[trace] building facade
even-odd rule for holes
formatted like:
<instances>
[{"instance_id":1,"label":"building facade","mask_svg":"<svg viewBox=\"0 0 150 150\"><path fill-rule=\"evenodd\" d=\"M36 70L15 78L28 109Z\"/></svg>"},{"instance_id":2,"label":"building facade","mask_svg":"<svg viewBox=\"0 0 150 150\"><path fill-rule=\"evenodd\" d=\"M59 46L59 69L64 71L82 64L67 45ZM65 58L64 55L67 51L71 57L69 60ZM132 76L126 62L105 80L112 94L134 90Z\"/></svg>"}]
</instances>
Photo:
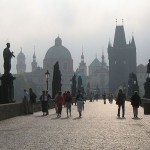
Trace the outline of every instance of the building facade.
<instances>
[{"instance_id":1,"label":"building facade","mask_svg":"<svg viewBox=\"0 0 150 150\"><path fill-rule=\"evenodd\" d=\"M134 38L132 35L132 40L127 45L126 41L124 27L123 25L119 25L121 26L116 26L114 40L113 47L110 42L109 40L108 49L109 68L109 91L115 93L118 88L124 86L122 85L126 85L127 87L129 75L132 72L136 74L136 48Z\"/></svg>"}]
</instances>

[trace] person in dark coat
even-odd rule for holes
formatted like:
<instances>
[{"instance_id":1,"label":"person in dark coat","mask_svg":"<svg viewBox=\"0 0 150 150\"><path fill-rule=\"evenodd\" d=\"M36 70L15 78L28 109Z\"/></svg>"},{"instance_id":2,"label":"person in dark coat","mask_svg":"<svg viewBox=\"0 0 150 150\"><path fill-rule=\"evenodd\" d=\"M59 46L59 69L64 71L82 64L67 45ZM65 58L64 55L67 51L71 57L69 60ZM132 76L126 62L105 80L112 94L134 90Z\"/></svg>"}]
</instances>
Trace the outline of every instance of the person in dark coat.
<instances>
[{"instance_id":1,"label":"person in dark coat","mask_svg":"<svg viewBox=\"0 0 150 150\"><path fill-rule=\"evenodd\" d=\"M133 108L133 112L134 118L138 118L138 109L141 103L141 99L140 96L139 96L137 91L136 90L132 96L131 95L130 101L131 99L131 104Z\"/></svg>"},{"instance_id":2,"label":"person in dark coat","mask_svg":"<svg viewBox=\"0 0 150 150\"><path fill-rule=\"evenodd\" d=\"M33 91L31 87L29 90L29 98L30 96L29 103L29 113L32 114L33 114L34 110L34 105L36 102L36 97L37 97L35 93Z\"/></svg>"},{"instance_id":3,"label":"person in dark coat","mask_svg":"<svg viewBox=\"0 0 150 150\"><path fill-rule=\"evenodd\" d=\"M125 112L125 104L126 96L122 91L122 89L120 89L117 96L116 101L117 106L118 104L118 112L117 116L120 117L120 109L122 106L122 118L124 118Z\"/></svg>"}]
</instances>

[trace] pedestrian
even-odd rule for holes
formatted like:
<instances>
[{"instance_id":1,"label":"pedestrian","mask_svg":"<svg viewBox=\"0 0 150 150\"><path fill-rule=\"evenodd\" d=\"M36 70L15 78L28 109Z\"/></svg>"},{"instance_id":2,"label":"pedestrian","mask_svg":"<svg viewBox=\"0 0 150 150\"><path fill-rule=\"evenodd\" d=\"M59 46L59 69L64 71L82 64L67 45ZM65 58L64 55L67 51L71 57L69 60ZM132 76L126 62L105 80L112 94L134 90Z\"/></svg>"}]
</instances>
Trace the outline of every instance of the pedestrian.
<instances>
[{"instance_id":1,"label":"pedestrian","mask_svg":"<svg viewBox=\"0 0 150 150\"><path fill-rule=\"evenodd\" d=\"M104 104L106 104L106 93L104 92L102 96L104 101Z\"/></svg>"},{"instance_id":2,"label":"pedestrian","mask_svg":"<svg viewBox=\"0 0 150 150\"><path fill-rule=\"evenodd\" d=\"M67 93L66 90L63 94L64 102L63 101L64 108L66 106L65 103L65 101Z\"/></svg>"},{"instance_id":3,"label":"pedestrian","mask_svg":"<svg viewBox=\"0 0 150 150\"><path fill-rule=\"evenodd\" d=\"M126 96L122 91L122 89L120 89L117 96L116 101L117 106L118 104L118 112L117 116L120 117L120 110L122 106L122 118L126 118L124 117L125 113L125 104Z\"/></svg>"},{"instance_id":4,"label":"pedestrian","mask_svg":"<svg viewBox=\"0 0 150 150\"><path fill-rule=\"evenodd\" d=\"M62 93L63 92L59 91L57 96L56 96L55 100L57 107L57 117L61 117L62 110L62 106L64 102L63 95L62 97Z\"/></svg>"},{"instance_id":5,"label":"pedestrian","mask_svg":"<svg viewBox=\"0 0 150 150\"><path fill-rule=\"evenodd\" d=\"M45 91L42 91L42 96L41 94L40 99L42 107L43 116L48 115L48 101L47 96Z\"/></svg>"},{"instance_id":6,"label":"pedestrian","mask_svg":"<svg viewBox=\"0 0 150 150\"><path fill-rule=\"evenodd\" d=\"M68 110L71 118L71 106L73 103L72 97L69 90L68 92L67 90L67 93L65 99L65 103L66 107L67 117L69 117L68 112Z\"/></svg>"},{"instance_id":7,"label":"pedestrian","mask_svg":"<svg viewBox=\"0 0 150 150\"><path fill-rule=\"evenodd\" d=\"M27 114L29 113L29 95L26 89L24 89L24 95L23 99L24 109L24 113Z\"/></svg>"},{"instance_id":8,"label":"pedestrian","mask_svg":"<svg viewBox=\"0 0 150 150\"><path fill-rule=\"evenodd\" d=\"M113 94L111 92L108 97L110 105L111 104L113 103Z\"/></svg>"},{"instance_id":9,"label":"pedestrian","mask_svg":"<svg viewBox=\"0 0 150 150\"><path fill-rule=\"evenodd\" d=\"M32 114L33 114L34 110L34 105L36 102L36 97L37 97L35 93L33 91L31 87L29 90L29 98L30 96L29 103L29 113Z\"/></svg>"},{"instance_id":10,"label":"pedestrian","mask_svg":"<svg viewBox=\"0 0 150 150\"><path fill-rule=\"evenodd\" d=\"M80 91L79 89L77 96L76 95L77 107L79 113L79 117L81 117L82 116L82 112L84 103L83 96Z\"/></svg>"},{"instance_id":11,"label":"pedestrian","mask_svg":"<svg viewBox=\"0 0 150 150\"><path fill-rule=\"evenodd\" d=\"M134 118L138 118L138 109L141 104L141 100L140 96L139 96L137 91L136 90L132 96L131 95L130 101L131 99L131 104L133 108L133 112Z\"/></svg>"},{"instance_id":12,"label":"pedestrian","mask_svg":"<svg viewBox=\"0 0 150 150\"><path fill-rule=\"evenodd\" d=\"M50 108L50 104L51 96L48 92L48 89L46 92L47 105L47 110L46 114L48 115L49 113L48 109Z\"/></svg>"}]
</instances>

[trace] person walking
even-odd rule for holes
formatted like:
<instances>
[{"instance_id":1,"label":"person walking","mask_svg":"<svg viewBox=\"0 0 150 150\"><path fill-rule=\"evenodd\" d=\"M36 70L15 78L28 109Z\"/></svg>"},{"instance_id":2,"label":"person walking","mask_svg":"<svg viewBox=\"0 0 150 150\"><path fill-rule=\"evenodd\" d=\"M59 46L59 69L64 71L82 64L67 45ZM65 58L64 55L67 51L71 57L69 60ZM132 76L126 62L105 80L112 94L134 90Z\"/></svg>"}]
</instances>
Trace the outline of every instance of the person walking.
<instances>
[{"instance_id":1,"label":"person walking","mask_svg":"<svg viewBox=\"0 0 150 150\"><path fill-rule=\"evenodd\" d=\"M104 92L102 96L104 101L104 104L106 104L106 93Z\"/></svg>"},{"instance_id":2,"label":"person walking","mask_svg":"<svg viewBox=\"0 0 150 150\"><path fill-rule=\"evenodd\" d=\"M77 107L79 113L79 117L83 116L82 115L83 105L84 105L83 96L80 91L79 89L77 96L76 95Z\"/></svg>"},{"instance_id":3,"label":"person walking","mask_svg":"<svg viewBox=\"0 0 150 150\"><path fill-rule=\"evenodd\" d=\"M70 93L70 90L69 92L68 90L65 98L65 102L66 106L67 117L69 117L68 112L69 110L70 116L71 118L71 106L73 103L72 97Z\"/></svg>"},{"instance_id":4,"label":"person walking","mask_svg":"<svg viewBox=\"0 0 150 150\"><path fill-rule=\"evenodd\" d=\"M46 93L47 105L47 110L46 115L49 115L49 111L48 110L50 107L50 103L51 97L49 93L48 92L47 90L46 92L45 95Z\"/></svg>"},{"instance_id":5,"label":"person walking","mask_svg":"<svg viewBox=\"0 0 150 150\"><path fill-rule=\"evenodd\" d=\"M23 99L24 109L24 113L27 114L29 113L29 95L26 89L24 89L24 95Z\"/></svg>"},{"instance_id":6,"label":"person walking","mask_svg":"<svg viewBox=\"0 0 150 150\"><path fill-rule=\"evenodd\" d=\"M34 110L34 105L36 102L36 97L37 97L35 93L33 91L31 87L29 90L29 98L30 96L29 103L29 113L32 114L33 114Z\"/></svg>"},{"instance_id":7,"label":"person walking","mask_svg":"<svg viewBox=\"0 0 150 150\"><path fill-rule=\"evenodd\" d=\"M59 91L57 96L56 96L55 100L57 107L57 115L58 113L57 117L61 117L62 110L62 106L64 101L62 94L62 93L63 92Z\"/></svg>"},{"instance_id":8,"label":"person walking","mask_svg":"<svg viewBox=\"0 0 150 150\"><path fill-rule=\"evenodd\" d=\"M48 115L48 101L47 96L45 91L42 91L42 96L41 94L40 99L42 107L43 116Z\"/></svg>"},{"instance_id":9,"label":"person walking","mask_svg":"<svg viewBox=\"0 0 150 150\"><path fill-rule=\"evenodd\" d=\"M138 118L138 109L141 104L141 100L140 96L139 96L137 91L136 90L132 96L131 95L130 101L131 99L131 104L133 108L133 112L134 118Z\"/></svg>"},{"instance_id":10,"label":"person walking","mask_svg":"<svg viewBox=\"0 0 150 150\"><path fill-rule=\"evenodd\" d=\"M124 93L123 94L122 89L120 89L117 96L116 101L117 106L118 104L118 112L117 116L120 117L120 110L122 106L122 118L126 118L124 117L125 113L125 103L126 97Z\"/></svg>"}]
</instances>

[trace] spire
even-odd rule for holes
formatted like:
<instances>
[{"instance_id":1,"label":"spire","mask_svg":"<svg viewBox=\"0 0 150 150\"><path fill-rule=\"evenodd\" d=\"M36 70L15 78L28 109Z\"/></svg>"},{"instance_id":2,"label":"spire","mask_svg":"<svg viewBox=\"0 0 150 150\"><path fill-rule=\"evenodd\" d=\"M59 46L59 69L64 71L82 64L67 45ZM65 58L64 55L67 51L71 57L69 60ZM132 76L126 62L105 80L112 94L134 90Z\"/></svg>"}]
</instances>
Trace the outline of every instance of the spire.
<instances>
[{"instance_id":1,"label":"spire","mask_svg":"<svg viewBox=\"0 0 150 150\"><path fill-rule=\"evenodd\" d=\"M126 45L126 41L125 37L124 26L120 25L121 26L116 26L114 39L114 43L113 46L116 47L122 47Z\"/></svg>"},{"instance_id":2,"label":"spire","mask_svg":"<svg viewBox=\"0 0 150 150\"><path fill-rule=\"evenodd\" d=\"M132 35L131 45L132 47L136 47L135 44L134 36Z\"/></svg>"},{"instance_id":3,"label":"spire","mask_svg":"<svg viewBox=\"0 0 150 150\"><path fill-rule=\"evenodd\" d=\"M82 47L82 53L81 58L81 62L84 62L84 58L83 51L83 45Z\"/></svg>"},{"instance_id":4,"label":"spire","mask_svg":"<svg viewBox=\"0 0 150 150\"><path fill-rule=\"evenodd\" d=\"M102 60L102 64L104 64L105 61L103 60L105 59L103 49L102 51L102 58L101 56Z\"/></svg>"},{"instance_id":5,"label":"spire","mask_svg":"<svg viewBox=\"0 0 150 150\"><path fill-rule=\"evenodd\" d=\"M22 53L22 47L19 48L21 49L20 53Z\"/></svg>"},{"instance_id":6,"label":"spire","mask_svg":"<svg viewBox=\"0 0 150 150\"><path fill-rule=\"evenodd\" d=\"M34 50L33 59L33 63L35 61L36 63L36 58L35 51L35 47L34 45Z\"/></svg>"}]
</instances>

